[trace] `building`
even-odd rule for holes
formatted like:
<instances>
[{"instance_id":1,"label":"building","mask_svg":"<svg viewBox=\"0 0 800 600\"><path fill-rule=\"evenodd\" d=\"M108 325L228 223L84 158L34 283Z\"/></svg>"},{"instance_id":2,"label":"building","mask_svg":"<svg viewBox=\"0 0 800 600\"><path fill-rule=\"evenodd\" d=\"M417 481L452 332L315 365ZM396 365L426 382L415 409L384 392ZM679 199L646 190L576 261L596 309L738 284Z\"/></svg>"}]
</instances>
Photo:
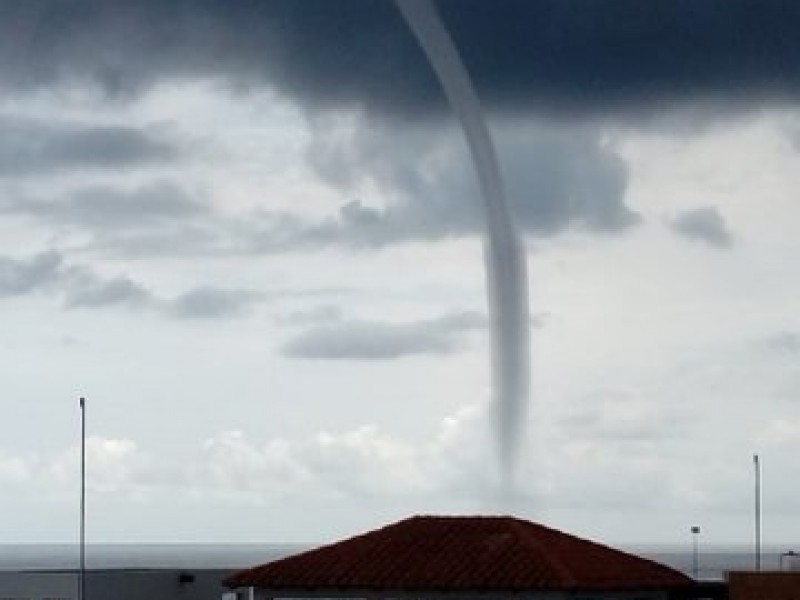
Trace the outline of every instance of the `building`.
<instances>
[{"instance_id":1,"label":"building","mask_svg":"<svg viewBox=\"0 0 800 600\"><path fill-rule=\"evenodd\" d=\"M763 572L732 572L728 574L729 600L800 600L800 571L765 571Z\"/></svg>"},{"instance_id":2,"label":"building","mask_svg":"<svg viewBox=\"0 0 800 600\"><path fill-rule=\"evenodd\" d=\"M230 574L230 570L212 569L92 569L85 572L85 599L92 600L219 600L225 591L222 584L223 579ZM74 570L16 570L0 571L0 600L76 600L78 596L77 588L78 572Z\"/></svg>"},{"instance_id":3,"label":"building","mask_svg":"<svg viewBox=\"0 0 800 600\"><path fill-rule=\"evenodd\" d=\"M456 517L418 516L336 543L237 572L226 580L226 584L242 599L263 600L275 598L367 598L371 600L415 598L468 598L473 599L511 597L522 599L573 600L664 600L694 597L696 590L694 581L682 573L667 566L531 522L511 517Z\"/></svg>"}]
</instances>

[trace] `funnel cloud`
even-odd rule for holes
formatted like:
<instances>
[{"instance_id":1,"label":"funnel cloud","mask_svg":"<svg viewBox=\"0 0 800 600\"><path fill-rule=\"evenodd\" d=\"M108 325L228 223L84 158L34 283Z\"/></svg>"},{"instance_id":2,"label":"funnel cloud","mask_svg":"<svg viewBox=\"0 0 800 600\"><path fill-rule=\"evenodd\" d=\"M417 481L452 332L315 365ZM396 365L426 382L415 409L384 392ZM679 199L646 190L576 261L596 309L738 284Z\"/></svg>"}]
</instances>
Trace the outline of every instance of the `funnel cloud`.
<instances>
[{"instance_id":1,"label":"funnel cloud","mask_svg":"<svg viewBox=\"0 0 800 600\"><path fill-rule=\"evenodd\" d=\"M504 485L508 493L512 490L529 390L529 318L527 268L524 251L509 210L493 142L483 117L479 100L455 45L440 20L432 3L427 0L397 0L397 5L426 54L463 129L476 170L484 202L486 227L485 256L492 343L492 380L497 444Z\"/></svg>"}]
</instances>

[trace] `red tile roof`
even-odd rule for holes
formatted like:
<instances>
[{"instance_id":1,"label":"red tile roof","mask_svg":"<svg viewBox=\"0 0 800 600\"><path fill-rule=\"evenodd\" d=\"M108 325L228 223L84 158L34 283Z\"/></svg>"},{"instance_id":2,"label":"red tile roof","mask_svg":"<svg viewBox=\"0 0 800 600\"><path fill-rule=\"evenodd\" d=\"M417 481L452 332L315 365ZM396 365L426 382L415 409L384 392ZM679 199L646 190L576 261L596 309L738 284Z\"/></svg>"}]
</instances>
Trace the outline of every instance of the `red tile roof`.
<instances>
[{"instance_id":1,"label":"red tile roof","mask_svg":"<svg viewBox=\"0 0 800 600\"><path fill-rule=\"evenodd\" d=\"M693 585L693 581L679 572L650 560L644 559L534 523L511 517L462 517L418 516L336 543L236 573L225 582L231 587L254 587L273 590L344 592L348 590L374 590L462 592L553 590L569 590L578 591L665 589L684 588Z\"/></svg>"}]
</instances>

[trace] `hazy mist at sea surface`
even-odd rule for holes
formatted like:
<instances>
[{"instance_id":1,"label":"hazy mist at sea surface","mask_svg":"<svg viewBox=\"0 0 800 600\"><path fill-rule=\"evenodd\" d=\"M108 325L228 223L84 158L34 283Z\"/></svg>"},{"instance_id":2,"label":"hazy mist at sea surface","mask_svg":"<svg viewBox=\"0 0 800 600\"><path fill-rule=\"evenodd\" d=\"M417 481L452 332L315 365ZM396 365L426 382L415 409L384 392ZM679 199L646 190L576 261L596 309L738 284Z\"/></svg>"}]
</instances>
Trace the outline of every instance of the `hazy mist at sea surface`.
<instances>
[{"instance_id":1,"label":"hazy mist at sea surface","mask_svg":"<svg viewBox=\"0 0 800 600\"><path fill-rule=\"evenodd\" d=\"M308 549L308 545L268 544L89 544L86 550L87 569L139 568L144 569L175 568L196 569L204 568L237 569L267 562ZM79 554L77 545L61 544L0 544L0 570L32 570L73 569L77 567ZM754 569L754 556L751 548L728 546L701 548L698 555L699 579L723 579L725 571ZM622 548L627 551L662 563L693 575L693 556L690 548L672 546L662 547L639 547ZM777 570L780 566L780 556L787 548L768 547L762 551L762 567L766 570Z\"/></svg>"},{"instance_id":2,"label":"hazy mist at sea surface","mask_svg":"<svg viewBox=\"0 0 800 600\"><path fill-rule=\"evenodd\" d=\"M240 568L271 561L309 548L301 545L277 544L87 544L86 549L86 565L88 569L147 568ZM0 570L72 569L77 567L79 559L79 546L70 544L0 544Z\"/></svg>"},{"instance_id":3,"label":"hazy mist at sea surface","mask_svg":"<svg viewBox=\"0 0 800 600\"><path fill-rule=\"evenodd\" d=\"M698 554L698 569L697 578L703 580L723 579L727 571L746 571L755 569L755 558L753 548L743 546L714 546L700 547ZM643 557L651 559L679 570L694 577L694 559L691 547L668 546L664 547L640 547L625 548L625 550ZM781 566L781 554L788 549L780 547L766 547L762 549L761 562L762 570L778 570Z\"/></svg>"}]
</instances>

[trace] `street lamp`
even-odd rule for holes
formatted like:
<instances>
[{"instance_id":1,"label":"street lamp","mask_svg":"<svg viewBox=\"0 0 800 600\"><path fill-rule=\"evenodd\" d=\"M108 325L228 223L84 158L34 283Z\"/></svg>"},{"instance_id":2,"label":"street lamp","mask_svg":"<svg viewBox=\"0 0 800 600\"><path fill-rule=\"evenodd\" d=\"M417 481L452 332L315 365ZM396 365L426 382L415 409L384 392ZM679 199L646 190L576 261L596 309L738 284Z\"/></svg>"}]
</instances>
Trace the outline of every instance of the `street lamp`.
<instances>
[{"instance_id":1,"label":"street lamp","mask_svg":"<svg viewBox=\"0 0 800 600\"><path fill-rule=\"evenodd\" d=\"M699 535L701 530L699 526L692 526L690 531L691 531L693 543L693 576L696 580L698 578L699 570L699 554L698 550L699 546Z\"/></svg>"}]
</instances>

